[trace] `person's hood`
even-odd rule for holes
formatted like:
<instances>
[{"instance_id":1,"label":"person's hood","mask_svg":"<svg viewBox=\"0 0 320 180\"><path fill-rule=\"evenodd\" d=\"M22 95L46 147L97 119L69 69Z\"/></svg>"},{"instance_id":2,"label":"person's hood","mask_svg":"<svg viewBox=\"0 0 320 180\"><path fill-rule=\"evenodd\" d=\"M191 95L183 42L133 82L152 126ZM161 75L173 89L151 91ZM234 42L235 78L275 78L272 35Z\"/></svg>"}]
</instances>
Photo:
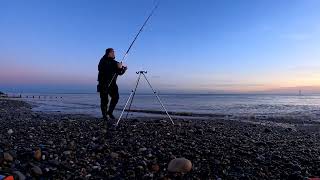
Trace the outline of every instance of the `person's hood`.
<instances>
[{"instance_id":1,"label":"person's hood","mask_svg":"<svg viewBox=\"0 0 320 180\"><path fill-rule=\"evenodd\" d=\"M105 56L104 54L103 59L110 60L115 60L115 58L111 58L106 55Z\"/></svg>"}]
</instances>

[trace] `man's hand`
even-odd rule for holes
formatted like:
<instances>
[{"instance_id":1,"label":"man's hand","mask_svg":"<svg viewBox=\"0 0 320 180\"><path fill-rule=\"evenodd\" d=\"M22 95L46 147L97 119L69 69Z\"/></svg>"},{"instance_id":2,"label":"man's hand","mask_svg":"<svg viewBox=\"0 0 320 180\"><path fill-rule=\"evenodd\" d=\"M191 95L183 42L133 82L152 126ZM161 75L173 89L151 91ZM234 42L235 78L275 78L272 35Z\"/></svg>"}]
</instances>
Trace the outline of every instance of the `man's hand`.
<instances>
[{"instance_id":1,"label":"man's hand","mask_svg":"<svg viewBox=\"0 0 320 180\"><path fill-rule=\"evenodd\" d=\"M127 70L127 66L124 66L122 62L121 62L117 64L118 68L123 70Z\"/></svg>"},{"instance_id":2,"label":"man's hand","mask_svg":"<svg viewBox=\"0 0 320 180\"><path fill-rule=\"evenodd\" d=\"M119 71L118 73L119 75L123 75L126 71L127 70L127 66L123 66L122 62L120 63L118 63L118 67Z\"/></svg>"},{"instance_id":3,"label":"man's hand","mask_svg":"<svg viewBox=\"0 0 320 180\"><path fill-rule=\"evenodd\" d=\"M122 62L118 63L117 62L117 67L120 69L122 69L123 65L122 66Z\"/></svg>"}]
</instances>

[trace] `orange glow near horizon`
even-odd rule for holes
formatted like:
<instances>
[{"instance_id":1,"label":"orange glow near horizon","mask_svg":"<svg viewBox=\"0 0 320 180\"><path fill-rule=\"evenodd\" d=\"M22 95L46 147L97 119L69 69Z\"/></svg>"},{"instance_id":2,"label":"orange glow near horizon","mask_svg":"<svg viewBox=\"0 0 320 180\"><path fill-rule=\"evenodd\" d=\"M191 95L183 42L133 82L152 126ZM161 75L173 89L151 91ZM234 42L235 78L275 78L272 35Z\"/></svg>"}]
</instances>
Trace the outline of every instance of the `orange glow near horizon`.
<instances>
[{"instance_id":1,"label":"orange glow near horizon","mask_svg":"<svg viewBox=\"0 0 320 180\"><path fill-rule=\"evenodd\" d=\"M249 75L231 75L225 76L221 75L195 74L191 76L184 76L184 74L177 76L172 76L169 74L156 79L152 79L152 83L156 86L165 90L171 90L208 91L206 92L223 91L238 92L243 93L250 92L273 91L297 91L300 89L315 92L320 92L320 71L319 73L312 71L301 71L297 70L293 72L288 72L284 71L280 73L276 72L251 74ZM66 72L60 69L53 69L47 70L47 68L31 66L31 65L24 66L13 63L9 66L4 64L0 69L0 85L41 85L45 84L72 85L94 86L97 82L95 72L83 74L81 72L75 73ZM122 86L129 87L136 79L135 74L131 73L119 78L119 85ZM215 80L211 78L216 77Z\"/></svg>"}]
</instances>

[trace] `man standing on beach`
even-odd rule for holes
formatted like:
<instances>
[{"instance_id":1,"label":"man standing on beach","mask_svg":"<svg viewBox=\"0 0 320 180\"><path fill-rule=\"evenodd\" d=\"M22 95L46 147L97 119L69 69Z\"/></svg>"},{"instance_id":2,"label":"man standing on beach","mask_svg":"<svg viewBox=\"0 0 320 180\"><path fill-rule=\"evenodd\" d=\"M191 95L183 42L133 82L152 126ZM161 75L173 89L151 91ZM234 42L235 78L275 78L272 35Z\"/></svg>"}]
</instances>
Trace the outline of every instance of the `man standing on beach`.
<instances>
[{"instance_id":1,"label":"man standing on beach","mask_svg":"<svg viewBox=\"0 0 320 180\"><path fill-rule=\"evenodd\" d=\"M97 91L100 92L101 105L101 111L104 119L107 120L109 115L110 119L115 119L114 115L113 117L113 112L118 102L119 98L119 96L118 87L116 83L117 77L119 75L123 75L127 69L127 67L122 65L122 61L121 63L115 61L115 54L114 49L110 48L109 48L105 50L105 54L101 59L98 66L98 72L99 70L98 79L98 84ZM110 95L111 99L110 105L108 110L108 104L109 100L108 95Z\"/></svg>"}]
</instances>

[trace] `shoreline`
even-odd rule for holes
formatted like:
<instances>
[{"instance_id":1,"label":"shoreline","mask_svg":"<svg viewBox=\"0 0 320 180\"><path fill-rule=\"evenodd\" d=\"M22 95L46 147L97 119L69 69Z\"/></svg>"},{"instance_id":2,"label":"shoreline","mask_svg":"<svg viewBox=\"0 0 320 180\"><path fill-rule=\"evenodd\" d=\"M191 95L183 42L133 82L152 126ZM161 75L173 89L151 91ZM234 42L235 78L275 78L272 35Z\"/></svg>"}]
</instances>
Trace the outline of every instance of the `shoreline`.
<instances>
[{"instance_id":1,"label":"shoreline","mask_svg":"<svg viewBox=\"0 0 320 180\"><path fill-rule=\"evenodd\" d=\"M168 111L171 117L178 119L205 120L211 120L212 118L222 120L227 120L240 121L244 123L247 123L272 127L276 127L289 128L296 130L297 125L304 127L305 126L309 126L320 125L320 120L312 120L315 119L307 115L301 115L297 117L297 114L280 114L276 115L274 114L270 115L262 114L251 114L253 113L235 115L227 114L205 113L184 112ZM155 110L151 110L131 109L130 114L131 112L131 117L128 119L145 119L143 120L149 119L146 117L157 118L161 118L168 119L166 113L163 111ZM101 118L95 115L85 113L81 114L77 112L72 113L68 113L61 111L46 111L44 112L40 110L33 112L48 114L48 115L53 114L77 115L88 116L96 118ZM36 102L30 102L23 99L18 99L14 98L14 99L8 98L12 100L22 101L28 103L33 108L37 108L38 106ZM116 113L120 113L122 110L122 108L115 108ZM128 112L126 109L124 115ZM136 114L132 116L133 112ZM123 121L124 117L120 120ZM308 119L306 120L300 120L302 119Z\"/></svg>"},{"instance_id":2,"label":"shoreline","mask_svg":"<svg viewBox=\"0 0 320 180\"><path fill-rule=\"evenodd\" d=\"M85 179L121 179L125 178L134 179L166 179L171 178L198 179L216 178L229 179L290 179L294 178L301 179L305 177L320 176L318 168L320 153L320 126L317 122L307 126L292 123L295 128L289 127L272 127L244 122L240 120L227 120L211 117L207 120L189 119L181 119L175 120L175 125L171 125L167 117L159 118L138 117L127 121L123 120L118 128L114 128L97 118L86 115L66 114L53 114L33 112L29 104L16 100L0 99L0 124L1 128L0 145L0 153L9 153L12 157L12 161L0 159L1 171L13 172L18 171L25 176L36 177L42 177L48 179L72 179L76 178ZM168 163L176 157L183 157L188 159L193 163L192 171L182 175L169 173L167 169ZM42 155L40 159L34 158L35 152L40 149ZM160 168L151 169L156 166Z\"/></svg>"},{"instance_id":3,"label":"shoreline","mask_svg":"<svg viewBox=\"0 0 320 180\"><path fill-rule=\"evenodd\" d=\"M289 124L310 124L308 125L316 124L320 124L320 114L315 114L311 115L307 113L303 112L299 113L300 112L286 113L272 113L268 114L264 113L238 113L234 114L220 113L210 113L202 112L204 113L199 113L192 111L168 111L169 114L178 118L197 119L206 119L210 120L210 119L233 120L240 120L244 122L251 123L251 122L255 124L258 122L268 123L266 124L272 123L276 126L281 123ZM131 109L130 114L133 114L132 118L158 117L158 118L165 117L166 113L162 110L135 109ZM98 118L101 116L99 112L98 115L90 113L80 113L76 111L74 112L60 110L52 111L44 110L40 108L40 109L34 112L52 114L58 113L67 114L80 114L94 117ZM27 103L32 105L36 110L40 105L36 102L28 101L25 99L13 98L13 100L23 101ZM116 107L115 112L116 114L121 112L123 108ZM100 112L99 105L95 105ZM127 110L124 111L127 113Z\"/></svg>"}]
</instances>

